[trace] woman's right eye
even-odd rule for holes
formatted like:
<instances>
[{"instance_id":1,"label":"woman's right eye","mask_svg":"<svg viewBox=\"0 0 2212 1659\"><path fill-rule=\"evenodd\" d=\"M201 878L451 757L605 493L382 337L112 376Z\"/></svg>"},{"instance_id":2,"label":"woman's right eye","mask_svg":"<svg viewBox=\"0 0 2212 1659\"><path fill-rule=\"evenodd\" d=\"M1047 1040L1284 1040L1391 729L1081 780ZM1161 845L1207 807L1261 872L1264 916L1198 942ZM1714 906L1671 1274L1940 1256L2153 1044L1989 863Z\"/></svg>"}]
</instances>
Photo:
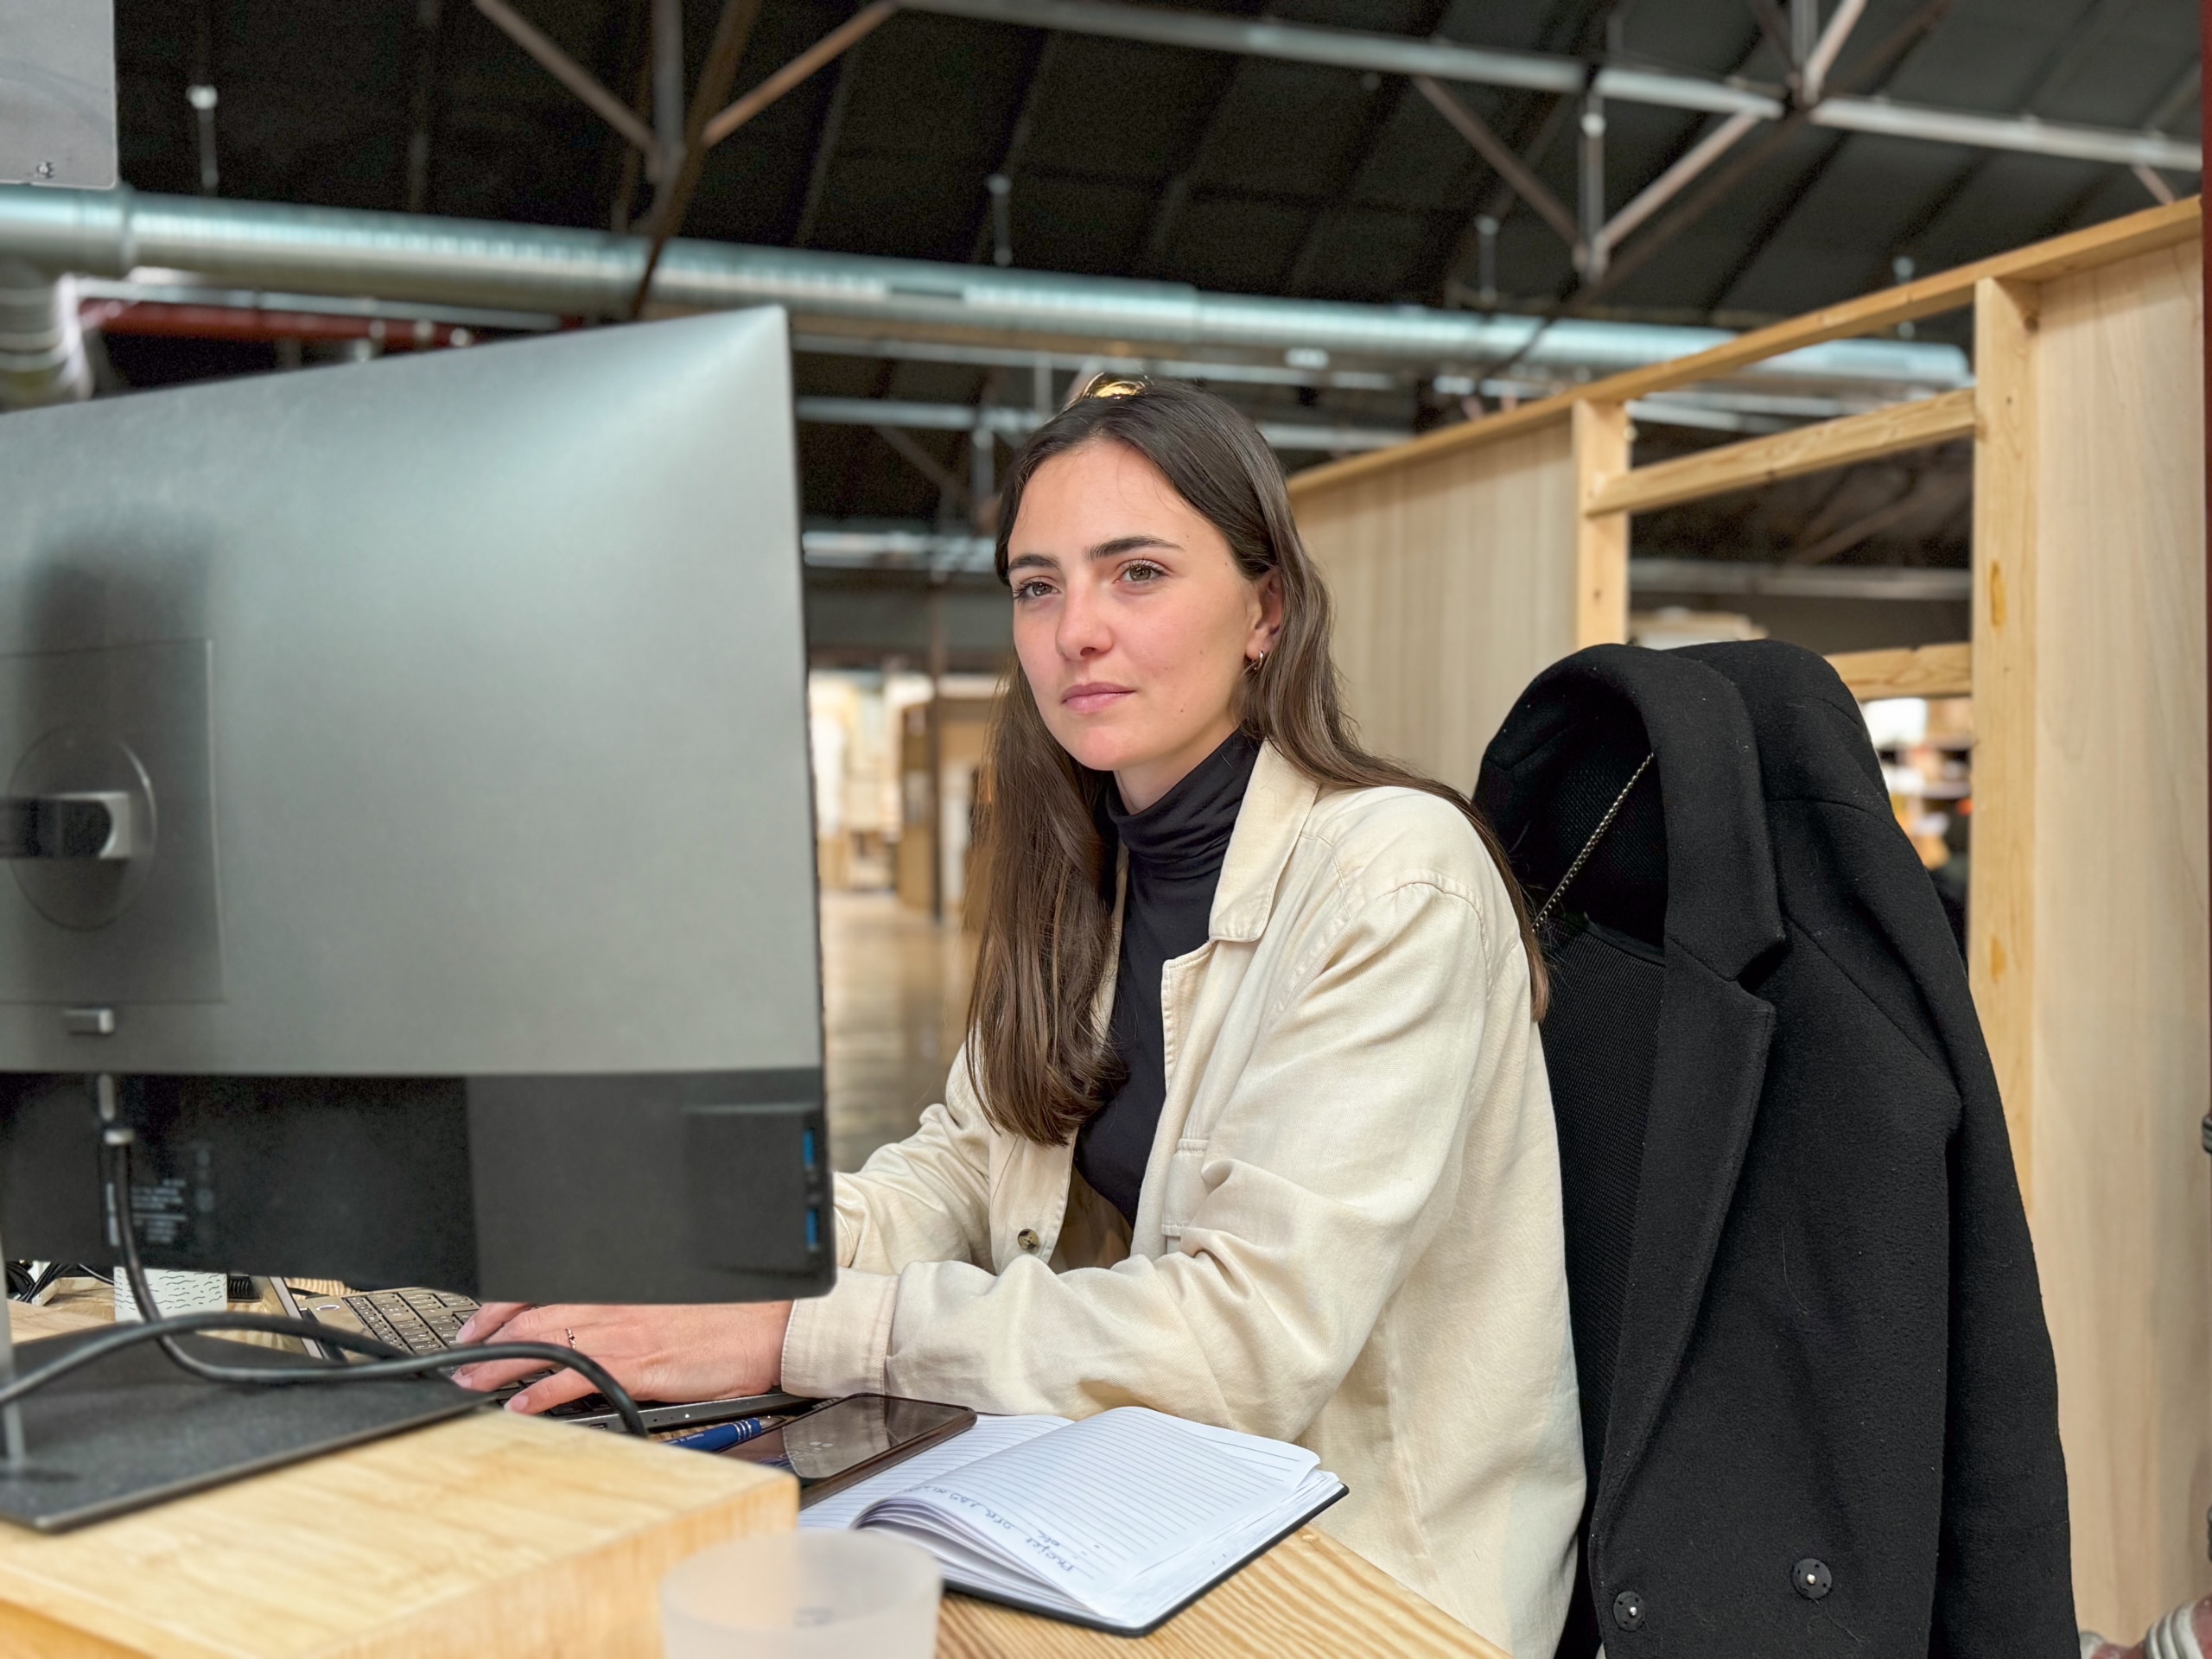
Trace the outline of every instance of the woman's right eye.
<instances>
[{"instance_id":1,"label":"woman's right eye","mask_svg":"<svg viewBox=\"0 0 2212 1659\"><path fill-rule=\"evenodd\" d=\"M1033 579L1018 584L1014 590L1014 597L1018 601L1037 598L1047 595L1052 592L1051 585L1041 579Z\"/></svg>"}]
</instances>

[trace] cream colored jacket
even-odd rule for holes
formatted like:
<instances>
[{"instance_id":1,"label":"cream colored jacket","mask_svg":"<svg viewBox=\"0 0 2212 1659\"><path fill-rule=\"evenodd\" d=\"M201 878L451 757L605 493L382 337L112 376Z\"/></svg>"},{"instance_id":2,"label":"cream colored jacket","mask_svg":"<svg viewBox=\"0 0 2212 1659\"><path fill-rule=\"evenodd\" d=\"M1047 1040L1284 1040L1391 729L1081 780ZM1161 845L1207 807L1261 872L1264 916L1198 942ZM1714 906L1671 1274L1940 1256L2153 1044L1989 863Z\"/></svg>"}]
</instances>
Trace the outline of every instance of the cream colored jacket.
<instances>
[{"instance_id":1,"label":"cream colored jacket","mask_svg":"<svg viewBox=\"0 0 2212 1659\"><path fill-rule=\"evenodd\" d=\"M1090 1414L1130 1402L1307 1446L1351 1490L1318 1524L1503 1648L1549 1659L1565 1617L1584 1488L1554 1123L1522 946L1508 894L1478 836L1450 804L1412 790L1318 791L1269 745L1259 755L1217 887L1207 944L1163 969L1166 1091L1133 1230L1072 1172L1072 1145L1046 1147L991 1128L961 1059L916 1132L836 1184L839 1281L830 1296L796 1304L784 1350L784 1385L808 1395L882 1391L1006 1413Z\"/></svg>"}]
</instances>

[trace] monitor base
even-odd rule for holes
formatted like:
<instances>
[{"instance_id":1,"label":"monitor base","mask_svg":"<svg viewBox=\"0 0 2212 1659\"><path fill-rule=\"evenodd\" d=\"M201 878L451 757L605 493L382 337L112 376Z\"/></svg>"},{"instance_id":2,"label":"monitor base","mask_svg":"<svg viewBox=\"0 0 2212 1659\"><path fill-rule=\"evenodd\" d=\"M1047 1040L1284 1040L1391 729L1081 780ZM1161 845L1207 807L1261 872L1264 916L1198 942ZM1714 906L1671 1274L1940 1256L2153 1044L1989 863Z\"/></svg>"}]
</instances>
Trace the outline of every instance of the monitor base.
<instances>
[{"instance_id":1,"label":"monitor base","mask_svg":"<svg viewBox=\"0 0 2212 1659\"><path fill-rule=\"evenodd\" d=\"M70 1529L325 1452L459 1415L488 1402L437 1376L267 1386L210 1384L185 1373L149 1342L98 1361L26 1396L21 1405L27 1458L18 1468L0 1465L0 1519L51 1534ZM279 1367L313 1363L303 1357L239 1342L188 1336L179 1339L188 1351L232 1365ZM17 1375L27 1374L105 1333L105 1327L16 1344Z\"/></svg>"}]
</instances>

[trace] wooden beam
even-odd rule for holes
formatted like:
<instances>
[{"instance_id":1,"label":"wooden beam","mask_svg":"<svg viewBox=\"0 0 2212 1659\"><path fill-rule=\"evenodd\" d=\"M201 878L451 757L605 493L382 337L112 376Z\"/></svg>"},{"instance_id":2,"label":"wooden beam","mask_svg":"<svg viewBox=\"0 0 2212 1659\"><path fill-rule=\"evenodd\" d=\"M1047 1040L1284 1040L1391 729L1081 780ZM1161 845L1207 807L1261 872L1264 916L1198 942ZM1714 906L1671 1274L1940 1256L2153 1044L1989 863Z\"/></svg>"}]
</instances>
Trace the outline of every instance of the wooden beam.
<instances>
[{"instance_id":1,"label":"wooden beam","mask_svg":"<svg viewBox=\"0 0 2212 1659\"><path fill-rule=\"evenodd\" d=\"M1986 279L2033 283L2116 262L2139 253L2196 240L2202 233L2202 198L2194 196L2167 207L2157 207L1786 321L1693 355L1617 375L1509 412L1439 429L1408 443L1304 471L1290 481L1295 497L1405 463L1416 463L1465 446L1489 443L1552 419L1564 419L1572 405L1581 401L1626 403L1665 391L1732 375L1766 359L1826 341L1871 334L1904 321L1963 308L1972 302L1977 283Z\"/></svg>"},{"instance_id":2,"label":"wooden beam","mask_svg":"<svg viewBox=\"0 0 2212 1659\"><path fill-rule=\"evenodd\" d=\"M1287 486L1294 502L1346 483L1393 471L1403 466L1518 436L1545 425L1565 425L1570 421L1573 410L1584 396L1547 398L1476 421L1439 429L1401 444L1300 471L1288 479Z\"/></svg>"},{"instance_id":3,"label":"wooden beam","mask_svg":"<svg viewBox=\"0 0 2212 1659\"><path fill-rule=\"evenodd\" d=\"M1629 601L1628 566L1630 522L1625 512L1596 516L1580 511L1576 517L1576 647L1626 642ZM1573 410L1573 445L1578 505L1630 472L1630 440L1625 404L1578 403Z\"/></svg>"},{"instance_id":4,"label":"wooden beam","mask_svg":"<svg viewBox=\"0 0 2212 1659\"><path fill-rule=\"evenodd\" d=\"M1608 378L1582 390L1580 395L1626 401L1733 372L1765 359L1833 340L1858 336L1917 319L1967 307L1985 279L2033 283L2124 259L2135 254L2195 239L2200 234L2201 197L2164 207L2156 207L1815 311L1747 334L1706 352Z\"/></svg>"},{"instance_id":5,"label":"wooden beam","mask_svg":"<svg viewBox=\"0 0 2212 1659\"><path fill-rule=\"evenodd\" d=\"M1969 978L2000 1089L2022 1192L2031 1206L2035 1190L2031 1161L2035 1028L2034 963L2036 763L2038 729L2036 674L2037 419L2034 366L2037 297L2036 287L1987 278L1977 296L1975 346L1980 435L1974 455L1972 685L1975 708L1974 843L1968 911Z\"/></svg>"},{"instance_id":6,"label":"wooden beam","mask_svg":"<svg viewBox=\"0 0 2212 1659\"><path fill-rule=\"evenodd\" d=\"M1584 499L1583 511L1588 516L1646 512L1974 435L1975 428L1975 391L1967 389L1700 452L1675 461L1630 471L1605 483Z\"/></svg>"},{"instance_id":7,"label":"wooden beam","mask_svg":"<svg viewBox=\"0 0 2212 1659\"><path fill-rule=\"evenodd\" d=\"M1854 696L1861 702L1906 697L1936 698L1971 696L1972 646L1966 642L1916 647L1866 651L1836 654L1827 658Z\"/></svg>"}]
</instances>

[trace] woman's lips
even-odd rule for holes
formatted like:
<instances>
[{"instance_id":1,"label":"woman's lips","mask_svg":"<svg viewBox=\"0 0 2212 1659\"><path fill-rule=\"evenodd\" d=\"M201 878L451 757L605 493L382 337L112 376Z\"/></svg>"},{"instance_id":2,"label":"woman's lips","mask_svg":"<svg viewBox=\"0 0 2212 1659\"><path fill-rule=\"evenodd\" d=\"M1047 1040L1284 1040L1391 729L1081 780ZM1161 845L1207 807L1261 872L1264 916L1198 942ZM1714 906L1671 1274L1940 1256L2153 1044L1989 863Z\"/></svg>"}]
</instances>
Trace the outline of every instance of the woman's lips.
<instances>
[{"instance_id":1,"label":"woman's lips","mask_svg":"<svg viewBox=\"0 0 2212 1659\"><path fill-rule=\"evenodd\" d=\"M1063 706L1081 715L1100 712L1133 693L1131 688L1108 683L1085 683L1070 688L1060 696Z\"/></svg>"}]
</instances>

